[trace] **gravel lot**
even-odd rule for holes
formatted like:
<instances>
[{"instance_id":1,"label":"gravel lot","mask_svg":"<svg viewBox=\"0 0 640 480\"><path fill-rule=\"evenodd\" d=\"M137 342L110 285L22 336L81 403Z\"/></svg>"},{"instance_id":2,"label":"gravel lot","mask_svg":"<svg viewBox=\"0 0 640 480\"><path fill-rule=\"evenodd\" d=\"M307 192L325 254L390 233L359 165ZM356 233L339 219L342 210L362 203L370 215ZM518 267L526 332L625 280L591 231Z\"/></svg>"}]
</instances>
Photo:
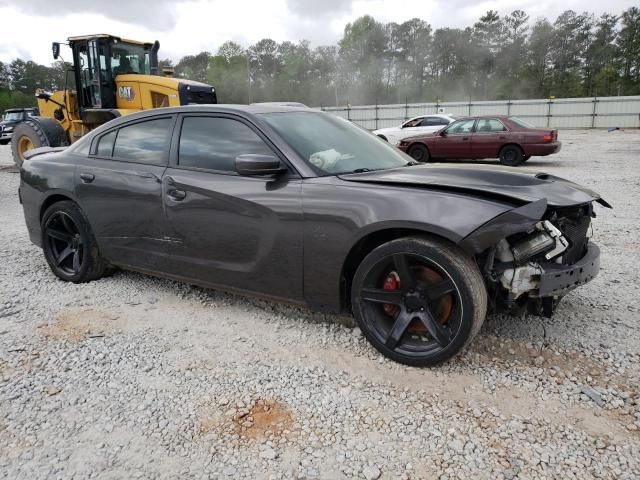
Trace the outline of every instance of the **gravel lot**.
<instances>
[{"instance_id":1,"label":"gravel lot","mask_svg":"<svg viewBox=\"0 0 640 480\"><path fill-rule=\"evenodd\" d=\"M441 478L640 478L640 466L640 204L640 131L562 131L563 152L543 160L531 159L524 170L552 172L596 189L615 207L613 211L598 207L593 236L603 250L601 274L590 284L569 295L553 318L491 316L468 351L435 370L408 368L383 359L350 324L350 317L329 317L303 310L125 272L85 285L63 284L48 270L41 251L29 242L17 196L18 174L11 171L9 147L0 148L0 477L9 479L100 478Z\"/></svg>"}]
</instances>

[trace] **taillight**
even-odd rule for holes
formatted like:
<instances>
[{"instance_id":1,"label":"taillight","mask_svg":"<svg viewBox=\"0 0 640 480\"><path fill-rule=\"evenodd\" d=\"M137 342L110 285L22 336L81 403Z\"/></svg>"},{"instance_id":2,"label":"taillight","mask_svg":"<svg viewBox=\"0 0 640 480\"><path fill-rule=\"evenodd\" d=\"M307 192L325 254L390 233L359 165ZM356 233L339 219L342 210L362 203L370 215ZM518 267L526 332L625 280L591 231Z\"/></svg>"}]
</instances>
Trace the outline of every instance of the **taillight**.
<instances>
[{"instance_id":1,"label":"taillight","mask_svg":"<svg viewBox=\"0 0 640 480\"><path fill-rule=\"evenodd\" d=\"M543 137L543 141L546 142L552 142L554 139L553 135L551 134L547 135L544 135Z\"/></svg>"}]
</instances>

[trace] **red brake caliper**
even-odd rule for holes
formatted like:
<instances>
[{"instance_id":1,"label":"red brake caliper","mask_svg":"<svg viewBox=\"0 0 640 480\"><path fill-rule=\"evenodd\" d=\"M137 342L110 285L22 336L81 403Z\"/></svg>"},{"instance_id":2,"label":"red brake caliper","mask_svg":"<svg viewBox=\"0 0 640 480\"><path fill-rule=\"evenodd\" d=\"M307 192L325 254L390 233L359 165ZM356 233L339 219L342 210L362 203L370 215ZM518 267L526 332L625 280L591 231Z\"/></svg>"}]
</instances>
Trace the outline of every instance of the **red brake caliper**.
<instances>
[{"instance_id":1,"label":"red brake caliper","mask_svg":"<svg viewBox=\"0 0 640 480\"><path fill-rule=\"evenodd\" d=\"M398 274L394 271L391 271L384 280L383 287L384 290L400 290L400 279ZM390 315L395 317L398 312L398 306L391 304L383 304L383 308L386 314Z\"/></svg>"}]
</instances>

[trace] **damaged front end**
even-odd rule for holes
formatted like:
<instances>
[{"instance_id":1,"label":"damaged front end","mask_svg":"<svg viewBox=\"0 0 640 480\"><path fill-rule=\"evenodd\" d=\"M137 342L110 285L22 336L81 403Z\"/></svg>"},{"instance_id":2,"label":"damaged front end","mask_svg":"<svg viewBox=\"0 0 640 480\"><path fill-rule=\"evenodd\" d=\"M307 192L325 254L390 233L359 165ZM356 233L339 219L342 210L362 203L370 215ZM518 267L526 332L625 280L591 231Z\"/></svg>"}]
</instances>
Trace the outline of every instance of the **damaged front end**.
<instances>
[{"instance_id":1,"label":"damaged front end","mask_svg":"<svg viewBox=\"0 0 640 480\"><path fill-rule=\"evenodd\" d=\"M534 315L551 316L561 298L570 291L592 280L598 274L600 252L598 247L589 240L591 229L591 219L595 217L593 202L570 206L548 206L546 200L542 199L509 211L475 231L462 242L463 247L476 252L476 257L485 277L493 309L500 312L517 313L525 310ZM594 200L610 208L607 203L599 199Z\"/></svg>"}]
</instances>

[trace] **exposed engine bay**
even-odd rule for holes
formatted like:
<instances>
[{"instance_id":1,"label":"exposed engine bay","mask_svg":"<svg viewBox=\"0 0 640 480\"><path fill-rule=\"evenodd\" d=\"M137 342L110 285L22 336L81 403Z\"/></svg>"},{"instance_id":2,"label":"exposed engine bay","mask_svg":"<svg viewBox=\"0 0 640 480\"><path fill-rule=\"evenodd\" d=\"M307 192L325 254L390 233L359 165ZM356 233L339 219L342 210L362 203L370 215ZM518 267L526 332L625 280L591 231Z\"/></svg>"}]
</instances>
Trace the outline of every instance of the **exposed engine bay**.
<instances>
[{"instance_id":1,"label":"exposed engine bay","mask_svg":"<svg viewBox=\"0 0 640 480\"><path fill-rule=\"evenodd\" d=\"M548 208L543 218L526 231L511 235L499 241L495 248L490 251L487 260L489 286L493 293L494 306L499 311L514 312L525 308L532 314L551 316L560 299L569 291L585 283L595 277L599 268L599 260L592 258L597 247L589 244L591 218L595 216L592 203L575 207ZM593 250L589 256L589 248Z\"/></svg>"}]
</instances>

